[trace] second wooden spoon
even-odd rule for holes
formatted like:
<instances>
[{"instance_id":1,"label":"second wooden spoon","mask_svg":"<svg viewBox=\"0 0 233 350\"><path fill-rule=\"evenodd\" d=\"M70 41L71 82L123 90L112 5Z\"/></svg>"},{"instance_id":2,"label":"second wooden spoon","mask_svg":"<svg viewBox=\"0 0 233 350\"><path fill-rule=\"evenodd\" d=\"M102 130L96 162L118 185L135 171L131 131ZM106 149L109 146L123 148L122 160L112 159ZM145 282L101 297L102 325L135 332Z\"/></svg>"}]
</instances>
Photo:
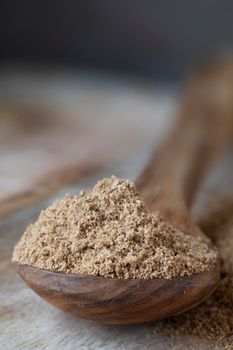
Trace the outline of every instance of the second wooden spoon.
<instances>
[{"instance_id":1,"label":"second wooden spoon","mask_svg":"<svg viewBox=\"0 0 233 350\"><path fill-rule=\"evenodd\" d=\"M200 237L204 235L193 221L189 213L189 208L198 184L202 178L209 164L221 151L229 139L232 126L231 114L233 110L231 104L232 99L228 98L228 79L223 68L215 65L210 69L203 69L190 84L185 99L184 107L177 124L138 181L138 188L150 208L159 210L161 214L175 226L187 234ZM219 281L219 269L218 264L214 270L192 275L187 277L169 279L135 280L123 280L99 277L67 274L37 269L29 266L16 265L16 269L25 282L38 294L47 301L57 307L80 317L110 324L123 324L138 323L172 316L184 311L200 303L208 297L216 287ZM221 94L219 89L222 85L225 92ZM211 91L215 93L214 98Z\"/></svg>"}]
</instances>

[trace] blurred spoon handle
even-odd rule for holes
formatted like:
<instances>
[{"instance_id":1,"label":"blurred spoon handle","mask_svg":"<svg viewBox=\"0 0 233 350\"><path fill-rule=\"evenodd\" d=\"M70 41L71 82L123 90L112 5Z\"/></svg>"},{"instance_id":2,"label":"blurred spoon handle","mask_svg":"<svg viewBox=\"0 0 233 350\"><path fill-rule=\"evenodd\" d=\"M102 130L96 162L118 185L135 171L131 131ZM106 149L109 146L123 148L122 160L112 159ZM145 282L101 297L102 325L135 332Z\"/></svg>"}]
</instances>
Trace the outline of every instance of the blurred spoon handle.
<instances>
[{"instance_id":1,"label":"blurred spoon handle","mask_svg":"<svg viewBox=\"0 0 233 350\"><path fill-rule=\"evenodd\" d=\"M180 116L167 138L159 149L155 154L150 163L138 180L137 187L151 210L157 210L175 226L187 233L202 234L198 228L194 229L194 224L190 220L190 216L188 210L192 202L198 186L212 163L223 151L231 140L233 131L233 70L231 65L231 70L217 64L211 67L203 68L191 79L186 88Z\"/></svg>"}]
</instances>

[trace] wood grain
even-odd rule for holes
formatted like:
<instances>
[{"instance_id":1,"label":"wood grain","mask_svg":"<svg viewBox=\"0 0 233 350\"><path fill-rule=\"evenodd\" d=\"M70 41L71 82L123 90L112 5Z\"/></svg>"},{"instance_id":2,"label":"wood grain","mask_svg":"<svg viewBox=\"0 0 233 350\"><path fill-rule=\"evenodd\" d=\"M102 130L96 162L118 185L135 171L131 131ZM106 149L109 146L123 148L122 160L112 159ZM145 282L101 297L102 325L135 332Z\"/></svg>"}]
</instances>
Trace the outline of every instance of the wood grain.
<instances>
[{"instance_id":1,"label":"wood grain","mask_svg":"<svg viewBox=\"0 0 233 350\"><path fill-rule=\"evenodd\" d=\"M48 302L62 310L73 314L82 318L85 318L108 324L123 324L140 323L155 319L159 319L174 315L187 310L191 307L195 306L202 302L211 294L218 284L219 278L219 270L197 274L185 278L144 280L120 280L108 278L67 274L42 270L27 266L20 265L16 265L16 270L29 287Z\"/></svg>"}]
</instances>

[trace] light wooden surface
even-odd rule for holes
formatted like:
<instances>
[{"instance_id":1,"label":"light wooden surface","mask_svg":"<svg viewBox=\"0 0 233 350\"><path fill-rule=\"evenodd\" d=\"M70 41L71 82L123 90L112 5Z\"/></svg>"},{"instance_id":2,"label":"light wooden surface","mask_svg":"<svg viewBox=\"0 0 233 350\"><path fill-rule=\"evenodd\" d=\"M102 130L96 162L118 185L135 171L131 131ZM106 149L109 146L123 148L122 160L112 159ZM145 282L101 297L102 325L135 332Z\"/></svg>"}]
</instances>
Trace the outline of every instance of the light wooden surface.
<instances>
[{"instance_id":1,"label":"light wooden surface","mask_svg":"<svg viewBox=\"0 0 233 350\"><path fill-rule=\"evenodd\" d=\"M145 164L152 148L152 144L159 141L170 121L169 115L173 106L174 94L160 93L154 99L156 89L149 86L142 90L125 82L117 83L118 89L112 80L105 88L102 98L97 82L95 89L91 83L95 104L90 107L89 116L97 109L99 114L105 113L101 120L110 124L109 115L115 116L115 109L118 105L117 115L123 113L126 109L132 111L121 120L128 123L128 128L120 140L124 140L120 156L113 162L108 161L102 165L102 170L93 172L87 179L72 187L67 187L47 200L19 211L2 219L0 223L0 347L7 350L20 349L84 349L97 349L162 350L171 349L178 350L195 349L206 350L219 349L216 345L195 337L187 336L173 339L166 336L162 333L156 334L152 324L132 326L105 326L73 317L58 310L43 301L27 287L23 283L17 275L10 262L13 247L28 224L36 219L41 209L46 207L55 198L67 192L77 193L80 189L90 187L100 178L113 174L127 178L135 179ZM205 185L195 210L196 216L203 216L210 208L207 195L211 192L211 199L216 194L222 193L231 196L229 188L233 188L232 169L232 156L229 156L216 170L213 175ZM116 125L111 128L111 135L119 137L121 129L115 134ZM106 91L108 91L108 108L103 109L103 101L106 101ZM133 122L132 144L126 136L130 132ZM123 91L126 91L130 92L126 102ZM129 143L132 145L131 149L127 152ZM166 101L171 101L168 107Z\"/></svg>"},{"instance_id":2,"label":"light wooden surface","mask_svg":"<svg viewBox=\"0 0 233 350\"><path fill-rule=\"evenodd\" d=\"M113 77L105 77L101 74L93 75L77 71L71 72L23 72L0 71L0 209L0 217L44 197L69 183L77 182L81 178L99 168L103 168L143 150L153 142L158 142L166 126L175 104L174 95L158 88L154 85L138 80L126 79ZM157 132L156 141L154 136L155 128Z\"/></svg>"},{"instance_id":3,"label":"light wooden surface","mask_svg":"<svg viewBox=\"0 0 233 350\"><path fill-rule=\"evenodd\" d=\"M79 319L58 310L46 303L30 290L20 279L10 263L10 259L13 247L28 223L35 220L41 209L46 206L54 199L52 198L47 201L33 207L28 208L1 221L0 228L1 235L0 240L1 253L0 270L0 306L0 342L3 349L58 349L105 349L109 350L113 349L152 350L156 349L161 350L171 349L178 350L194 349L199 350L221 349L204 340L189 336L174 339L167 337L161 333L156 335L153 325L121 326L106 326ZM213 194L220 193L225 190L218 187L221 177L225 182L225 187L233 183L232 179L227 179L226 175L227 161L224 167L222 165L220 174L215 173L210 184L206 186L205 194L211 193L212 200ZM125 177L133 177L140 167L135 171L134 167L127 164L122 164L118 175ZM95 177L88 182L76 187L70 188L68 192L76 192L82 187L90 187L96 180ZM203 203L200 199L200 210L203 214ZM104 177L107 173L99 173L97 178ZM208 211L209 205L204 208Z\"/></svg>"}]
</instances>

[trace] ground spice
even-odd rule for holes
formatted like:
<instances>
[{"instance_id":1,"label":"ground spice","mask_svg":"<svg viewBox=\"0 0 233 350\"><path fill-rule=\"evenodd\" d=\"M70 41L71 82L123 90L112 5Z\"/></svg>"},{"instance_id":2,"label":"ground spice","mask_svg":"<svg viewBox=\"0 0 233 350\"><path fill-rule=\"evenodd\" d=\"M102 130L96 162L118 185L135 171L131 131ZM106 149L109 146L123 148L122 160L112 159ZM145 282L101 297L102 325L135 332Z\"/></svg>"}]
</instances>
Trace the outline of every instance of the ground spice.
<instances>
[{"instance_id":1,"label":"ground spice","mask_svg":"<svg viewBox=\"0 0 233 350\"><path fill-rule=\"evenodd\" d=\"M134 185L129 181L113 177L100 181L91 192L81 192L79 196L68 195L64 198L56 202L40 214L37 222L29 226L14 250L13 260L21 264L26 264L40 268L69 273L92 275L124 279L142 278L146 279L159 278L170 278L189 275L214 268L217 258L217 252L210 248L205 240L188 236L176 229L160 217L159 213L153 213L148 212L143 201L139 196Z\"/></svg>"},{"instance_id":2,"label":"ground spice","mask_svg":"<svg viewBox=\"0 0 233 350\"><path fill-rule=\"evenodd\" d=\"M173 337L188 335L194 335L213 343L212 350L218 349L233 350L233 253L233 220L232 216L233 208L233 202L221 201L218 209L211 212L208 218L201 222L202 229L209 235L219 249L221 260L221 280L220 285L216 291L206 302L195 308L179 316L155 323L155 331L162 332Z\"/></svg>"}]
</instances>

